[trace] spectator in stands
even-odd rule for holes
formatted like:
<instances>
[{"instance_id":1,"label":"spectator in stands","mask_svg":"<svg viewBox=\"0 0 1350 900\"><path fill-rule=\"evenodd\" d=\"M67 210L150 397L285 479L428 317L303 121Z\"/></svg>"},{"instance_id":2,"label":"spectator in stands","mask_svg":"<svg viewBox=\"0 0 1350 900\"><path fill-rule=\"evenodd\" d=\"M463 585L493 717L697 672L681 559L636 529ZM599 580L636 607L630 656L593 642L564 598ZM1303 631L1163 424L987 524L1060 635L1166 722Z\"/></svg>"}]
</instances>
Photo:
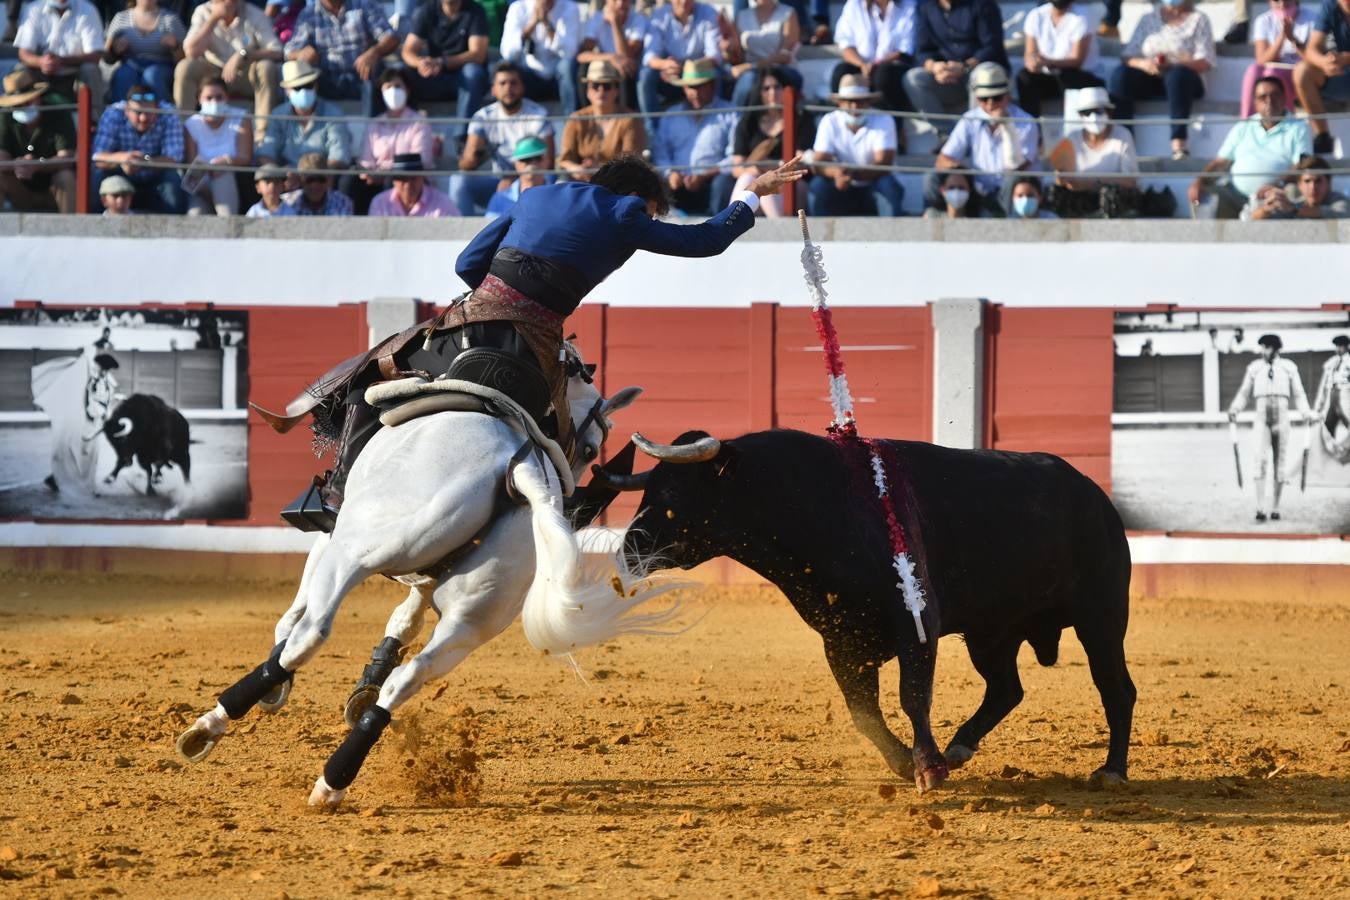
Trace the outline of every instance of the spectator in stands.
<instances>
[{"instance_id":1,"label":"spectator in stands","mask_svg":"<svg viewBox=\"0 0 1350 900\"><path fill-rule=\"evenodd\" d=\"M669 4L658 7L653 13L644 42L642 65L638 78L639 107L644 114L649 115L660 111L666 103L680 99L684 94L680 80L687 64L700 65L715 72L722 61L718 15L711 5L695 0L672 0ZM648 119L648 132L654 131L655 120Z\"/></svg>"},{"instance_id":2,"label":"spectator in stands","mask_svg":"<svg viewBox=\"0 0 1350 900\"><path fill-rule=\"evenodd\" d=\"M1052 0L1028 12L1023 25L1025 36L1024 67L1016 78L1018 103L1031 116L1039 118L1044 100L1063 96L1065 90L1104 86L1103 69L1096 41L1084 17L1073 10L1073 0Z\"/></svg>"},{"instance_id":3,"label":"spectator in stands","mask_svg":"<svg viewBox=\"0 0 1350 900\"><path fill-rule=\"evenodd\" d=\"M104 179L99 188L100 201L104 209L103 216L120 216L134 214L133 206L136 189L132 182L123 175L113 175Z\"/></svg>"},{"instance_id":4,"label":"spectator in stands","mask_svg":"<svg viewBox=\"0 0 1350 900\"><path fill-rule=\"evenodd\" d=\"M1142 18L1122 52L1121 66L1111 73L1108 93L1118 109L1118 117L1127 120L1134 118L1135 102L1166 96L1171 120L1172 158L1179 160L1188 156L1187 125L1193 102L1204 97L1205 87L1202 76L1214 67L1216 55L1210 20L1204 13L1194 9L1192 0L1169 0Z\"/></svg>"},{"instance_id":5,"label":"spectator in stands","mask_svg":"<svg viewBox=\"0 0 1350 900\"><path fill-rule=\"evenodd\" d=\"M119 170L131 180L135 188L135 206L143 211L182 215L186 209L186 198L179 184L180 177L171 164L182 164L185 151L182 126L171 104L161 100L148 85L132 85L126 99L108 106L100 118L93 146L94 178L96 184Z\"/></svg>"},{"instance_id":6,"label":"spectator in stands","mask_svg":"<svg viewBox=\"0 0 1350 900\"><path fill-rule=\"evenodd\" d=\"M812 216L873 215L891 217L902 215L903 187L893 173L864 168L858 166L890 166L894 161L897 145L895 121L891 116L869 111L882 93L872 90L860 74L846 74L841 80L838 92L830 97L840 107L822 117L813 146L814 177L809 181L808 206Z\"/></svg>"},{"instance_id":7,"label":"spectator in stands","mask_svg":"<svg viewBox=\"0 0 1350 900\"><path fill-rule=\"evenodd\" d=\"M511 156L514 148L524 136L537 136L547 144L551 157L554 147L554 132L544 107L524 97L524 83L518 65L503 60L495 66L492 90L495 102L477 111L470 122L465 148L459 161L459 173L451 178L451 198L462 214L468 216L481 214L503 177L514 170ZM492 175L470 174L490 158Z\"/></svg>"},{"instance_id":8,"label":"spectator in stands","mask_svg":"<svg viewBox=\"0 0 1350 900\"><path fill-rule=\"evenodd\" d=\"M660 119L653 142L653 163L661 173L671 193L671 205L691 215L712 214L724 208L729 201L734 179L728 168L737 118L726 101L716 96L716 69L711 61L702 59L685 62L681 79L675 82L682 87L686 100L672 108L672 112L691 110L698 114L669 116Z\"/></svg>"},{"instance_id":9,"label":"spectator in stands","mask_svg":"<svg viewBox=\"0 0 1350 900\"><path fill-rule=\"evenodd\" d=\"M589 181L590 172L604 163L623 155L640 155L646 148L646 135L641 123L621 101L623 81L618 69L605 57L589 63L584 81L590 103L571 116L564 127L559 166L568 171L574 180ZM586 118L589 116L624 116L620 118Z\"/></svg>"},{"instance_id":10,"label":"spectator in stands","mask_svg":"<svg viewBox=\"0 0 1350 900\"><path fill-rule=\"evenodd\" d=\"M939 152L936 163L937 170L963 168L978 170L973 186L980 208L993 215L1004 216L1008 201L1002 194L1010 190L1012 184L1004 178L1006 173L1029 168L1039 155L1039 130L1037 123L1011 101L1006 71L998 63L986 62L976 67L969 78L976 105L964 114ZM925 201L928 206L940 206L938 173L934 172L925 176Z\"/></svg>"},{"instance_id":11,"label":"spectator in stands","mask_svg":"<svg viewBox=\"0 0 1350 900\"><path fill-rule=\"evenodd\" d=\"M588 66L597 61L609 62L621 75L626 93L625 100L631 108L637 106L636 84L642 59L643 46L650 20L646 15L633 9L632 0L604 0L603 4L591 17L585 27L577 58L579 66Z\"/></svg>"},{"instance_id":12,"label":"spectator in stands","mask_svg":"<svg viewBox=\"0 0 1350 900\"><path fill-rule=\"evenodd\" d=\"M1252 96L1257 78L1268 75L1279 78L1284 83L1286 99L1296 97L1292 68L1302 60L1317 16L1312 7L1302 7L1297 0L1270 0L1270 9L1256 18L1252 29L1255 61L1247 67L1242 85L1241 116L1247 119L1254 111Z\"/></svg>"},{"instance_id":13,"label":"spectator in stands","mask_svg":"<svg viewBox=\"0 0 1350 900\"><path fill-rule=\"evenodd\" d=\"M177 109L190 109L198 94L201 80L208 77L222 78L234 96L253 96L255 136L261 137L267 129L267 115L280 102L279 74L282 57L282 46L273 29L272 23L260 8L245 0L208 0L195 8L183 47L185 58L179 62L175 72L174 98Z\"/></svg>"},{"instance_id":14,"label":"spectator in stands","mask_svg":"<svg viewBox=\"0 0 1350 900\"><path fill-rule=\"evenodd\" d=\"M21 64L29 69L35 78L49 85L51 103L75 102L77 81L89 86L96 111L103 101L103 82L98 65L104 50L102 19L94 5L86 0L44 0L29 4L22 24L13 42Z\"/></svg>"},{"instance_id":15,"label":"spectator in stands","mask_svg":"<svg viewBox=\"0 0 1350 900\"><path fill-rule=\"evenodd\" d=\"M263 165L256 170L254 176L255 187L261 199L250 207L246 215L250 218L287 217L296 215L295 209L287 204L283 195L287 178L286 170L276 165Z\"/></svg>"},{"instance_id":16,"label":"spectator in stands","mask_svg":"<svg viewBox=\"0 0 1350 900\"><path fill-rule=\"evenodd\" d=\"M802 87L801 75L793 66L796 60L796 52L801 42L800 26L795 10L778 0L755 0L752 6L736 14L735 27L741 61L730 69L735 82L731 102L734 107L749 106L761 73L767 66L775 66L778 70L777 78L798 90Z\"/></svg>"},{"instance_id":17,"label":"spectator in stands","mask_svg":"<svg viewBox=\"0 0 1350 900\"><path fill-rule=\"evenodd\" d=\"M239 196L235 172L212 168L216 166L246 166L251 164L254 144L251 120L239 111L229 107L225 80L211 76L201 82L199 97L200 111L185 120L186 158L192 165L184 177L184 188L189 191L190 214L214 213L223 216L237 215L239 211Z\"/></svg>"},{"instance_id":18,"label":"spectator in stands","mask_svg":"<svg viewBox=\"0 0 1350 900\"><path fill-rule=\"evenodd\" d=\"M370 206L370 215L377 217L456 217L460 213L448 196L427 183L422 174L425 170L422 156L416 152L396 154L391 167L392 187L375 197Z\"/></svg>"},{"instance_id":19,"label":"spectator in stands","mask_svg":"<svg viewBox=\"0 0 1350 900\"><path fill-rule=\"evenodd\" d=\"M76 135L72 116L65 112L43 112L42 97L49 90L46 83L36 81L30 70L21 66L4 77L4 95L0 99L0 108L9 113L0 118L0 162L31 160L36 161L63 159L71 161L71 167L21 166L0 169L0 207L7 199L14 212L39 211L73 213L76 184L73 165L76 146Z\"/></svg>"},{"instance_id":20,"label":"spectator in stands","mask_svg":"<svg viewBox=\"0 0 1350 900\"><path fill-rule=\"evenodd\" d=\"M837 94L842 77L847 74L860 74L864 83L882 94L882 107L893 110L910 110L914 108L905 91L905 74L915 65L919 0L847 0L836 27L836 40L844 60L834 67L831 77L831 90Z\"/></svg>"},{"instance_id":21,"label":"spectator in stands","mask_svg":"<svg viewBox=\"0 0 1350 900\"><path fill-rule=\"evenodd\" d=\"M263 140L255 151L259 162L295 165L304 154L317 151L324 155L328 168L345 168L351 160L350 136L344 122L334 119L320 119L315 117L341 117L341 111L335 104L318 98L315 86L320 74L311 64L302 60L290 60L283 64L281 86L286 92L288 100L274 110L275 116L269 119Z\"/></svg>"},{"instance_id":22,"label":"spectator in stands","mask_svg":"<svg viewBox=\"0 0 1350 900\"><path fill-rule=\"evenodd\" d=\"M1294 79L1300 102L1309 116L1314 136L1313 153L1329 155L1334 151L1334 142L1324 118L1326 97L1341 101L1350 101L1350 20L1350 0L1324 0L1316 17L1303 59L1294 69Z\"/></svg>"},{"instance_id":23,"label":"spectator in stands","mask_svg":"<svg viewBox=\"0 0 1350 900\"><path fill-rule=\"evenodd\" d=\"M378 0L316 0L301 12L293 34L285 47L286 59L306 62L318 69L317 89L318 95L328 100L361 99L363 116L372 117L378 110L378 97L374 87L382 66L382 59L398 47L398 36L391 28Z\"/></svg>"},{"instance_id":24,"label":"spectator in stands","mask_svg":"<svg viewBox=\"0 0 1350 900\"><path fill-rule=\"evenodd\" d=\"M1254 193L1243 208L1240 218L1246 220L1293 218L1318 218L1335 219L1350 218L1350 201L1342 193L1331 191L1330 165L1323 157L1309 155L1302 158L1297 166L1297 180L1294 187L1276 183L1264 185Z\"/></svg>"},{"instance_id":25,"label":"spectator in stands","mask_svg":"<svg viewBox=\"0 0 1350 900\"><path fill-rule=\"evenodd\" d=\"M1287 116L1283 84L1278 78L1266 76L1257 81L1253 95L1257 112L1250 118L1235 124L1222 145L1216 158L1208 163L1190 186L1188 196L1193 206L1200 202L1204 193L1211 190L1218 199L1218 218L1236 218L1250 196L1268 182L1286 180L1283 173L1290 173L1303 155L1311 153L1311 140L1307 124L1302 120ZM1228 172L1232 179L1224 182L1206 180L1205 174Z\"/></svg>"},{"instance_id":26,"label":"spectator in stands","mask_svg":"<svg viewBox=\"0 0 1350 900\"><path fill-rule=\"evenodd\" d=\"M358 157L359 176L340 187L351 194L357 215L364 215L374 197L386 188L386 179L377 173L391 169L397 155L405 153L417 154L423 161L425 169L434 169L437 155L434 136L424 113L410 108L408 84L405 78L409 70L390 68L380 78L381 98L386 111L369 124L366 130L362 149Z\"/></svg>"},{"instance_id":27,"label":"spectator in stands","mask_svg":"<svg viewBox=\"0 0 1350 900\"><path fill-rule=\"evenodd\" d=\"M506 214L517 202L522 191L552 182L553 178L545 173L551 166L551 155L547 144L541 138L530 136L521 139L515 146L511 157L516 177L502 183L487 204L486 215L488 219L494 219Z\"/></svg>"},{"instance_id":28,"label":"spectator in stands","mask_svg":"<svg viewBox=\"0 0 1350 900\"><path fill-rule=\"evenodd\" d=\"M905 91L914 107L927 114L955 113L966 109L968 102L968 81L974 69L984 62L997 63L1006 73L1009 64L1003 41L1002 16L996 0L931 0L918 5L917 58L919 65L908 70L904 75ZM950 134L951 122L942 122L937 125L940 136Z\"/></svg>"},{"instance_id":29,"label":"spectator in stands","mask_svg":"<svg viewBox=\"0 0 1350 900\"><path fill-rule=\"evenodd\" d=\"M477 111L489 86L487 63L489 50L487 17L483 7L473 0L428 0L417 7L412 19L412 26L403 43L401 57L407 68L404 77L412 100L419 103L454 100L456 104L455 116L466 121ZM451 131L455 153L461 152L468 126L467 122L454 124Z\"/></svg>"},{"instance_id":30,"label":"spectator in stands","mask_svg":"<svg viewBox=\"0 0 1350 900\"><path fill-rule=\"evenodd\" d=\"M1105 88L1095 87L1080 90L1077 94L1078 107L1076 111L1082 122L1081 128L1071 130L1048 154L1050 164L1057 174L1053 188L1044 199L1044 203L1060 217L1081 217L1103 212L1112 217L1138 211L1134 192L1139 168L1135 146L1130 131L1110 123L1110 112L1113 108ZM1123 175L1132 177L1103 179L1103 175ZM1102 197L1107 197L1108 210L1102 210Z\"/></svg>"},{"instance_id":31,"label":"spectator in stands","mask_svg":"<svg viewBox=\"0 0 1350 900\"><path fill-rule=\"evenodd\" d=\"M173 76L177 60L182 54L182 45L186 33L183 23L175 13L160 8L158 0L134 0L134 5L117 13L106 29L105 62L118 63L110 79L110 92L113 97L123 97L133 84L149 84L161 98L173 96Z\"/></svg>"},{"instance_id":32,"label":"spectator in stands","mask_svg":"<svg viewBox=\"0 0 1350 900\"><path fill-rule=\"evenodd\" d=\"M1043 190L1041 180L1034 176L1019 176L1014 180L1010 195L1011 202L1009 212L1009 219L1058 219L1056 214L1043 207Z\"/></svg>"},{"instance_id":33,"label":"spectator in stands","mask_svg":"<svg viewBox=\"0 0 1350 900\"><path fill-rule=\"evenodd\" d=\"M582 37L581 12L576 0L514 0L507 11L500 48L502 58L519 66L527 97L533 100L558 99L564 113L570 114L577 109L577 55Z\"/></svg>"},{"instance_id":34,"label":"spectator in stands","mask_svg":"<svg viewBox=\"0 0 1350 900\"><path fill-rule=\"evenodd\" d=\"M329 166L322 153L313 152L302 155L298 163L299 177L301 187L284 195L285 200L296 216L353 216L353 203L347 195L332 187L332 176L321 171Z\"/></svg>"},{"instance_id":35,"label":"spectator in stands","mask_svg":"<svg viewBox=\"0 0 1350 900\"><path fill-rule=\"evenodd\" d=\"M792 156L783 146L785 117L782 108L784 83L779 66L760 70L757 87L751 98L759 105L768 106L763 110L751 110L741 114L734 133L732 154L733 174L737 179L733 192L745 189L761 174L777 166L777 162ZM795 112L795 139L798 146L811 146L814 142L815 125L812 116L806 112L799 100ZM758 213L767 217L783 216L782 199L779 193L761 197Z\"/></svg>"},{"instance_id":36,"label":"spectator in stands","mask_svg":"<svg viewBox=\"0 0 1350 900\"><path fill-rule=\"evenodd\" d=\"M938 174L937 183L940 199L940 203L925 210L924 218L973 218L984 214L977 195L972 189L970 179L964 173L947 171Z\"/></svg>"}]
</instances>

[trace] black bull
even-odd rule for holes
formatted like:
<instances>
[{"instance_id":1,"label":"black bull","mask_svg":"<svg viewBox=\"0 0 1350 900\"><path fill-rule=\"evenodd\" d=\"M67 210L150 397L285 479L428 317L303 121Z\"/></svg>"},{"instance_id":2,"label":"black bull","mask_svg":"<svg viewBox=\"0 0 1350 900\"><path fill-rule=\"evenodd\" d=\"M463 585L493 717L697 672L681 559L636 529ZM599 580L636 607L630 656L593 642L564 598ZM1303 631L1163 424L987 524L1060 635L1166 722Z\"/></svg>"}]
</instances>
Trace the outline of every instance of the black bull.
<instances>
[{"instance_id":1,"label":"black bull","mask_svg":"<svg viewBox=\"0 0 1350 900\"><path fill-rule=\"evenodd\" d=\"M1072 626L1085 650L1111 734L1106 763L1093 774L1093 784L1115 785L1125 779L1135 691L1122 648L1128 620L1129 551L1120 517L1102 490L1064 461L1050 454L955 450L917 442L881 441L894 469L896 504L929 599L923 622L930 640L922 645L898 590L888 537L864 451L845 450L825 437L777 429L719 442L701 432L687 433L672 446L652 445L635 436L644 450L662 459L649 474L629 476L623 488L645 487L637 518L624 544L630 561L655 553L666 563L688 568L717 556L730 556L782 589L801 617L822 636L826 657L856 726L879 749L891 769L926 791L971 757L981 741L1023 698L1016 655L1026 640L1043 666L1055 663L1061 629ZM929 723L936 650L934 635L963 634L973 665L987 683L982 703L940 754ZM901 707L913 725L914 747L909 749L886 725L878 702L879 667L899 656ZM710 458L677 462L670 458L679 453Z\"/></svg>"},{"instance_id":2,"label":"black bull","mask_svg":"<svg viewBox=\"0 0 1350 900\"><path fill-rule=\"evenodd\" d=\"M147 474L146 494L154 494L154 483L160 478L163 467L170 464L179 466L185 482L190 481L189 427L184 415L155 395L133 394L117 406L110 415L102 430L117 455L116 466L104 481L111 484L123 468L129 466L134 458Z\"/></svg>"}]
</instances>

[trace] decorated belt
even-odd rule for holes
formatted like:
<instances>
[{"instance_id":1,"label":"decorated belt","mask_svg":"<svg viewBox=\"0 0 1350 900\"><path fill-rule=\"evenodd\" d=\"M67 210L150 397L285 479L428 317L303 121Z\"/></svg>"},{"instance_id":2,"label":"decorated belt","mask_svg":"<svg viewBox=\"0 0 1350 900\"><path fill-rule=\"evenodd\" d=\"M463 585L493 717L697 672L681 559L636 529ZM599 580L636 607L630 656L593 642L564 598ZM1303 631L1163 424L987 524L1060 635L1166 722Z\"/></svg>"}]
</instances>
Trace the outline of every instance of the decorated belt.
<instances>
[{"instance_id":1,"label":"decorated belt","mask_svg":"<svg viewBox=\"0 0 1350 900\"><path fill-rule=\"evenodd\" d=\"M524 323L556 330L560 337L565 316L542 305L492 274L488 274L462 305L462 324L484 321L505 320Z\"/></svg>"}]
</instances>

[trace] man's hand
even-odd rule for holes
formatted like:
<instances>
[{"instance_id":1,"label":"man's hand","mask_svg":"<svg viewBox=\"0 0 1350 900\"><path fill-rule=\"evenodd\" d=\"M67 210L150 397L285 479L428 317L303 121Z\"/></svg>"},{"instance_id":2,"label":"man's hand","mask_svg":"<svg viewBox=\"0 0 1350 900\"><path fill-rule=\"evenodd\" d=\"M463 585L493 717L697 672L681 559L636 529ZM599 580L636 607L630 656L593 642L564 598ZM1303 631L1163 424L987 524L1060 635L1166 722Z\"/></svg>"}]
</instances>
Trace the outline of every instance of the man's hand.
<instances>
[{"instance_id":1,"label":"man's hand","mask_svg":"<svg viewBox=\"0 0 1350 900\"><path fill-rule=\"evenodd\" d=\"M236 52L225 63L222 69L221 79L225 81L227 85L233 83L238 77L242 68L245 63L245 58L241 56Z\"/></svg>"},{"instance_id":2,"label":"man's hand","mask_svg":"<svg viewBox=\"0 0 1350 900\"><path fill-rule=\"evenodd\" d=\"M161 37L160 42L161 46L171 51L173 51L177 49L179 45L179 40L173 33L166 33Z\"/></svg>"},{"instance_id":3,"label":"man's hand","mask_svg":"<svg viewBox=\"0 0 1350 900\"><path fill-rule=\"evenodd\" d=\"M21 160L30 160L34 159L33 153L29 153L21 157L12 171L13 176L17 179L25 181L30 180L37 171L36 166L22 164Z\"/></svg>"},{"instance_id":4,"label":"man's hand","mask_svg":"<svg viewBox=\"0 0 1350 900\"><path fill-rule=\"evenodd\" d=\"M50 52L42 54L40 67L43 74L50 75L57 74L61 67L61 58Z\"/></svg>"},{"instance_id":5,"label":"man's hand","mask_svg":"<svg viewBox=\"0 0 1350 900\"><path fill-rule=\"evenodd\" d=\"M355 70L361 80L369 82L374 75L378 61L372 48L361 54L356 59L354 65Z\"/></svg>"},{"instance_id":6,"label":"man's hand","mask_svg":"<svg viewBox=\"0 0 1350 900\"><path fill-rule=\"evenodd\" d=\"M1316 63L1318 68L1329 77L1337 77L1344 71L1337 54L1328 54Z\"/></svg>"},{"instance_id":7,"label":"man's hand","mask_svg":"<svg viewBox=\"0 0 1350 900\"><path fill-rule=\"evenodd\" d=\"M1202 178L1197 178L1189 185L1187 193L1189 201L1193 206L1199 204L1204 194L1204 182Z\"/></svg>"},{"instance_id":8,"label":"man's hand","mask_svg":"<svg viewBox=\"0 0 1350 900\"><path fill-rule=\"evenodd\" d=\"M130 46L129 39L125 36L119 34L112 39L109 44L109 51L113 56L120 57L124 56L127 52Z\"/></svg>"},{"instance_id":9,"label":"man's hand","mask_svg":"<svg viewBox=\"0 0 1350 900\"><path fill-rule=\"evenodd\" d=\"M672 58L668 58L660 61L661 63L659 70L664 80L671 81L680 77L682 69L681 63Z\"/></svg>"},{"instance_id":10,"label":"man's hand","mask_svg":"<svg viewBox=\"0 0 1350 900\"><path fill-rule=\"evenodd\" d=\"M805 168L801 166L801 155L800 153L777 168L759 175L751 184L749 189L759 196L764 197L778 192L783 186L797 181L804 177L806 173Z\"/></svg>"},{"instance_id":11,"label":"man's hand","mask_svg":"<svg viewBox=\"0 0 1350 900\"><path fill-rule=\"evenodd\" d=\"M425 78L431 78L437 76L443 71L444 65L441 59L427 56L419 59L417 65L417 70L419 75Z\"/></svg>"},{"instance_id":12,"label":"man's hand","mask_svg":"<svg viewBox=\"0 0 1350 900\"><path fill-rule=\"evenodd\" d=\"M1267 186L1258 198L1268 214L1293 214L1294 206L1283 189L1277 186Z\"/></svg>"},{"instance_id":13,"label":"man's hand","mask_svg":"<svg viewBox=\"0 0 1350 900\"><path fill-rule=\"evenodd\" d=\"M833 177L833 182L837 190L841 191L848 191L853 185L853 179L851 173L841 168L837 172Z\"/></svg>"},{"instance_id":14,"label":"man's hand","mask_svg":"<svg viewBox=\"0 0 1350 900\"><path fill-rule=\"evenodd\" d=\"M672 171L667 174L667 184L670 190L674 191L680 189L684 184L684 176L679 171Z\"/></svg>"},{"instance_id":15,"label":"man's hand","mask_svg":"<svg viewBox=\"0 0 1350 900\"><path fill-rule=\"evenodd\" d=\"M315 47L311 45L303 47L298 53L296 58L310 63L311 65L318 66L320 59L319 53Z\"/></svg>"},{"instance_id":16,"label":"man's hand","mask_svg":"<svg viewBox=\"0 0 1350 900\"><path fill-rule=\"evenodd\" d=\"M630 56L624 53L615 53L608 56L610 60L621 73L628 79L636 78L638 66L637 61Z\"/></svg>"}]
</instances>

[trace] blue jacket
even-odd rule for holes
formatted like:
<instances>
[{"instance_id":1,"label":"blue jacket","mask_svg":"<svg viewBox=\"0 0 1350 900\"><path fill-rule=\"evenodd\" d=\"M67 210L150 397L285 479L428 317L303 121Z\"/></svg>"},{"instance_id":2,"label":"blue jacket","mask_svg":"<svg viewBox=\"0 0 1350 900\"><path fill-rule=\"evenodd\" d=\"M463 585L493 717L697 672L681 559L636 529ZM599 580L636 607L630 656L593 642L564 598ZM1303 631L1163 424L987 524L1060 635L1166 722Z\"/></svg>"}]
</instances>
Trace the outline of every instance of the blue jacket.
<instances>
[{"instance_id":1,"label":"blue jacket","mask_svg":"<svg viewBox=\"0 0 1350 900\"><path fill-rule=\"evenodd\" d=\"M485 226L458 257L455 271L470 288L477 288L489 272L490 265L499 248L511 248L570 267L587 278L591 290L626 262L638 250L679 257L707 257L721 254L735 239L753 227L755 215L745 203L736 201L702 224L678 225L651 219L643 201L633 196L621 196L603 188L582 181L539 186L525 191L509 212Z\"/></svg>"},{"instance_id":2,"label":"blue jacket","mask_svg":"<svg viewBox=\"0 0 1350 900\"><path fill-rule=\"evenodd\" d=\"M921 64L931 59L939 61L964 61L972 57L980 62L991 61L999 63L1007 72L1009 63L1004 43L1001 12L996 0L952 0L951 11L944 11L937 0L920 0L917 13L917 61Z\"/></svg>"}]
</instances>

